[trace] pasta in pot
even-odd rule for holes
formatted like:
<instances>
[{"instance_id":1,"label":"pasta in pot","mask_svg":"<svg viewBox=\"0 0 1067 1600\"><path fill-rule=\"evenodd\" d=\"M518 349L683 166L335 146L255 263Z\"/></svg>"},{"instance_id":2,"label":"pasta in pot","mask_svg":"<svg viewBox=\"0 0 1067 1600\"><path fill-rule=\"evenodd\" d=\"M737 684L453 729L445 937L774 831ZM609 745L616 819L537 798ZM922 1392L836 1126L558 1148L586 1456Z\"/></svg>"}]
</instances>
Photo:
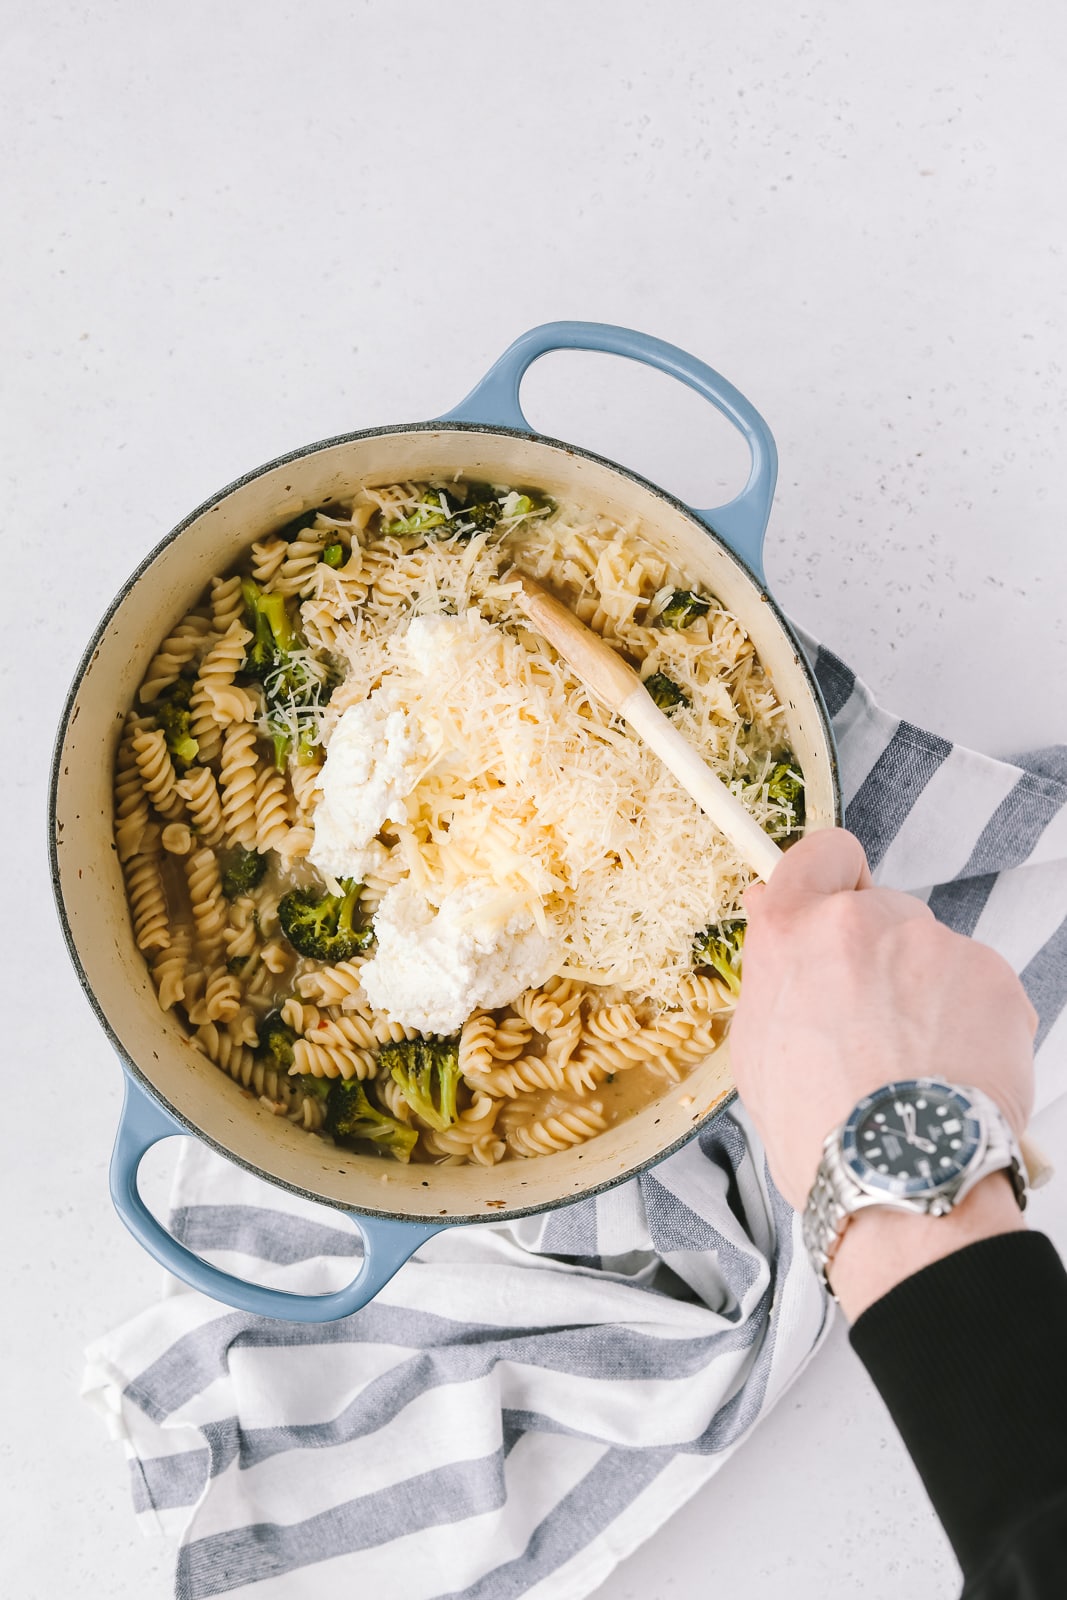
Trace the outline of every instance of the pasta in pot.
<instances>
[{"instance_id":1,"label":"pasta in pot","mask_svg":"<svg viewBox=\"0 0 1067 1600\"><path fill-rule=\"evenodd\" d=\"M146 958L162 1008L186 1020L192 1046L279 1117L336 1144L429 1164L537 1159L596 1137L678 1081L721 1043L738 990L745 866L688 797L527 626L503 568L510 562L549 582L577 615L639 668L651 695L779 840L803 826L803 778L786 746L783 712L742 625L711 596L695 591L638 532L516 490L454 482L361 488L349 506L323 508L253 543L239 571L213 575L202 599L158 647L121 734L115 770L115 834L136 944ZM505 922L514 903L528 908L534 946L554 952L555 971L466 1006L435 1033L398 1001L383 1002L373 982L386 911L402 895L458 891L475 878L498 890ZM462 694L427 708L429 690L409 682L406 716L436 740L424 770L361 848L359 881L317 869L334 731L397 673L413 618L432 619L465 647ZM491 732L477 767L471 753L473 718ZM649 853L673 847L674 870L652 870ZM566 724L574 749L561 756L548 731Z\"/></svg>"}]
</instances>

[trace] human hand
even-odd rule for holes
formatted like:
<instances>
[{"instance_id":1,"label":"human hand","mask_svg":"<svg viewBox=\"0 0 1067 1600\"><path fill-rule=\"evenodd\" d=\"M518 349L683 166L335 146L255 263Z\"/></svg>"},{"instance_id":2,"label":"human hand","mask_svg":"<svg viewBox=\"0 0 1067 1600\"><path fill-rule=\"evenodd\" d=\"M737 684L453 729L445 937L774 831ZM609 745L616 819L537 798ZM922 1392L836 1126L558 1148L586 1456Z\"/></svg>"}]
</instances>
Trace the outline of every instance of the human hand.
<instances>
[{"instance_id":1,"label":"human hand","mask_svg":"<svg viewBox=\"0 0 1067 1600\"><path fill-rule=\"evenodd\" d=\"M731 1029L731 1059L736 1084L763 1140L774 1182L795 1208L802 1209L821 1158L824 1139L866 1093L894 1080L930 1076L982 1089L998 1103L1018 1136L1026 1126L1033 1104L1032 1040L1038 1020L1015 973L993 949L947 930L915 897L873 886L862 848L852 835L837 828L809 834L788 851L768 884L752 887L744 897L748 916L741 996Z\"/></svg>"}]
</instances>

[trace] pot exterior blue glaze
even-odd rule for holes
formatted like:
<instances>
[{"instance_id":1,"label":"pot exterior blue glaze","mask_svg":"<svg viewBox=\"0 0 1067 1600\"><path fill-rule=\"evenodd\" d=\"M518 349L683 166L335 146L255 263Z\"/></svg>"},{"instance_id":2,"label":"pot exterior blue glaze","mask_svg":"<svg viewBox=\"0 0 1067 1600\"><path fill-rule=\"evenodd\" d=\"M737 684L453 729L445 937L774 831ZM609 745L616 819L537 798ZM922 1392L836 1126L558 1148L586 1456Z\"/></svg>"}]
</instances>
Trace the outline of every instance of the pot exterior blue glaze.
<instances>
[{"instance_id":1,"label":"pot exterior blue glaze","mask_svg":"<svg viewBox=\"0 0 1067 1600\"><path fill-rule=\"evenodd\" d=\"M739 391L710 366L675 346L636 331L612 325L577 321L560 321L533 328L516 340L458 406L438 420L456 422L498 424L533 433L522 411L519 391L524 376L534 361L547 353L569 349L599 352L632 359L677 379L711 402L743 435L751 451L749 479L739 495L717 509L688 508L739 556L760 583L764 581L762 550L777 478L777 448L764 418Z\"/></svg>"},{"instance_id":2,"label":"pot exterior blue glaze","mask_svg":"<svg viewBox=\"0 0 1067 1600\"><path fill-rule=\"evenodd\" d=\"M117 1212L137 1241L164 1267L194 1289L237 1308L281 1320L320 1323L349 1316L369 1302L421 1245L445 1225L393 1220L348 1213L363 1238L362 1262L356 1277L345 1289L326 1294L298 1294L252 1283L218 1269L177 1241L147 1208L138 1187L139 1164L148 1150L162 1139L189 1131L130 1075L126 1073L124 1099L110 1170L110 1190Z\"/></svg>"},{"instance_id":3,"label":"pot exterior blue glaze","mask_svg":"<svg viewBox=\"0 0 1067 1600\"><path fill-rule=\"evenodd\" d=\"M409 1167L342 1152L273 1116L247 1091L204 1063L173 1016L161 1013L144 961L133 945L123 882L111 836L113 757L121 724L158 642L198 598L211 575L231 568L251 542L315 505L344 502L358 484L454 476L538 487L571 503L591 504L619 520L634 521L695 584L716 593L745 626L783 701L792 745L805 772L808 826L840 824L842 809L830 720L798 643L763 585L762 548L778 466L773 439L761 415L720 374L681 350L631 330L592 323L560 322L533 329L514 343L458 407L433 422L362 431L305 447L249 473L194 511L147 557L119 594L91 641L69 694L57 740L50 798L50 853L58 909L72 959L97 1017L116 1047L128 1081L111 1167L111 1191L122 1221L157 1260L189 1285L245 1311L288 1320L321 1322L352 1314L369 1301L419 1246L445 1226L515 1218L588 1197L628 1179L674 1152L734 1098L726 1044L687 1077L684 1097L673 1086L643 1111L581 1148L489 1169ZM744 435L752 458L748 482L735 500L714 509L692 509L622 466L531 430L518 401L522 377L532 362L551 350L594 350L638 360L676 377L714 404ZM138 1190L138 1166L149 1147L174 1133L191 1134L269 1182L344 1212L363 1236L363 1262L352 1284L333 1294L306 1297L250 1284L205 1262L174 1239L146 1208Z\"/></svg>"}]
</instances>

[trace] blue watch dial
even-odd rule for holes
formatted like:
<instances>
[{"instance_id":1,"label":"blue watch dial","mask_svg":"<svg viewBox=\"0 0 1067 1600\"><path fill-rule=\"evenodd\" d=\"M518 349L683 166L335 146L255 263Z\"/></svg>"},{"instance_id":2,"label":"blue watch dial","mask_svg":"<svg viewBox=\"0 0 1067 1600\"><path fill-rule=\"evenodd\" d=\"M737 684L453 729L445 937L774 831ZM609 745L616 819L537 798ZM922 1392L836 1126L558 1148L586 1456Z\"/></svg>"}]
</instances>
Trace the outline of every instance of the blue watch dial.
<instances>
[{"instance_id":1,"label":"blue watch dial","mask_svg":"<svg viewBox=\"0 0 1067 1600\"><path fill-rule=\"evenodd\" d=\"M976 1155L982 1138L979 1118L965 1094L935 1080L911 1080L886 1086L856 1105L843 1133L843 1155L848 1169L867 1186L902 1195L919 1195L935 1191L959 1178Z\"/></svg>"}]
</instances>

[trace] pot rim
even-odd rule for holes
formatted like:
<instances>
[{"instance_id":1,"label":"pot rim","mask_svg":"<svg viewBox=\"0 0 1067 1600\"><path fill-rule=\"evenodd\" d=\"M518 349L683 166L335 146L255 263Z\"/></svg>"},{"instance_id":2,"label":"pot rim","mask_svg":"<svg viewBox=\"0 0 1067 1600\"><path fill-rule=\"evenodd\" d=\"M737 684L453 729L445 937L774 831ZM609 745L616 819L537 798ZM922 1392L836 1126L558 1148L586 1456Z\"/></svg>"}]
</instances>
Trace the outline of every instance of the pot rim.
<instances>
[{"instance_id":1,"label":"pot rim","mask_svg":"<svg viewBox=\"0 0 1067 1600\"><path fill-rule=\"evenodd\" d=\"M827 737L835 824L842 826L844 817L838 757L831 719L812 667L793 629L764 582L690 505L627 466L578 445L530 430L505 425L446 420L432 420L363 429L329 437L286 452L245 473L203 501L156 543L122 584L92 634L78 662L63 705L50 763L47 813L49 872L63 939L83 993L127 1074L186 1132L199 1138L218 1154L275 1187L347 1215L417 1224L441 1222L441 1214L400 1213L369 1206L353 1208L280 1178L230 1150L172 1106L125 1049L102 1008L84 969L68 918L62 890L57 837L57 804L62 752L75 703L84 678L110 622L130 592L163 551L202 516L238 490L275 469L337 446L396 434L441 432L502 436L557 449L617 472L696 524L704 535L715 540L767 603L794 648L794 656L823 723ZM508 1221L549 1212L596 1196L641 1175L685 1147L739 1098L736 1088L731 1088L721 1100L678 1138L622 1172L571 1195L525 1207L503 1207L489 1215L447 1215L444 1224L450 1227Z\"/></svg>"}]
</instances>

